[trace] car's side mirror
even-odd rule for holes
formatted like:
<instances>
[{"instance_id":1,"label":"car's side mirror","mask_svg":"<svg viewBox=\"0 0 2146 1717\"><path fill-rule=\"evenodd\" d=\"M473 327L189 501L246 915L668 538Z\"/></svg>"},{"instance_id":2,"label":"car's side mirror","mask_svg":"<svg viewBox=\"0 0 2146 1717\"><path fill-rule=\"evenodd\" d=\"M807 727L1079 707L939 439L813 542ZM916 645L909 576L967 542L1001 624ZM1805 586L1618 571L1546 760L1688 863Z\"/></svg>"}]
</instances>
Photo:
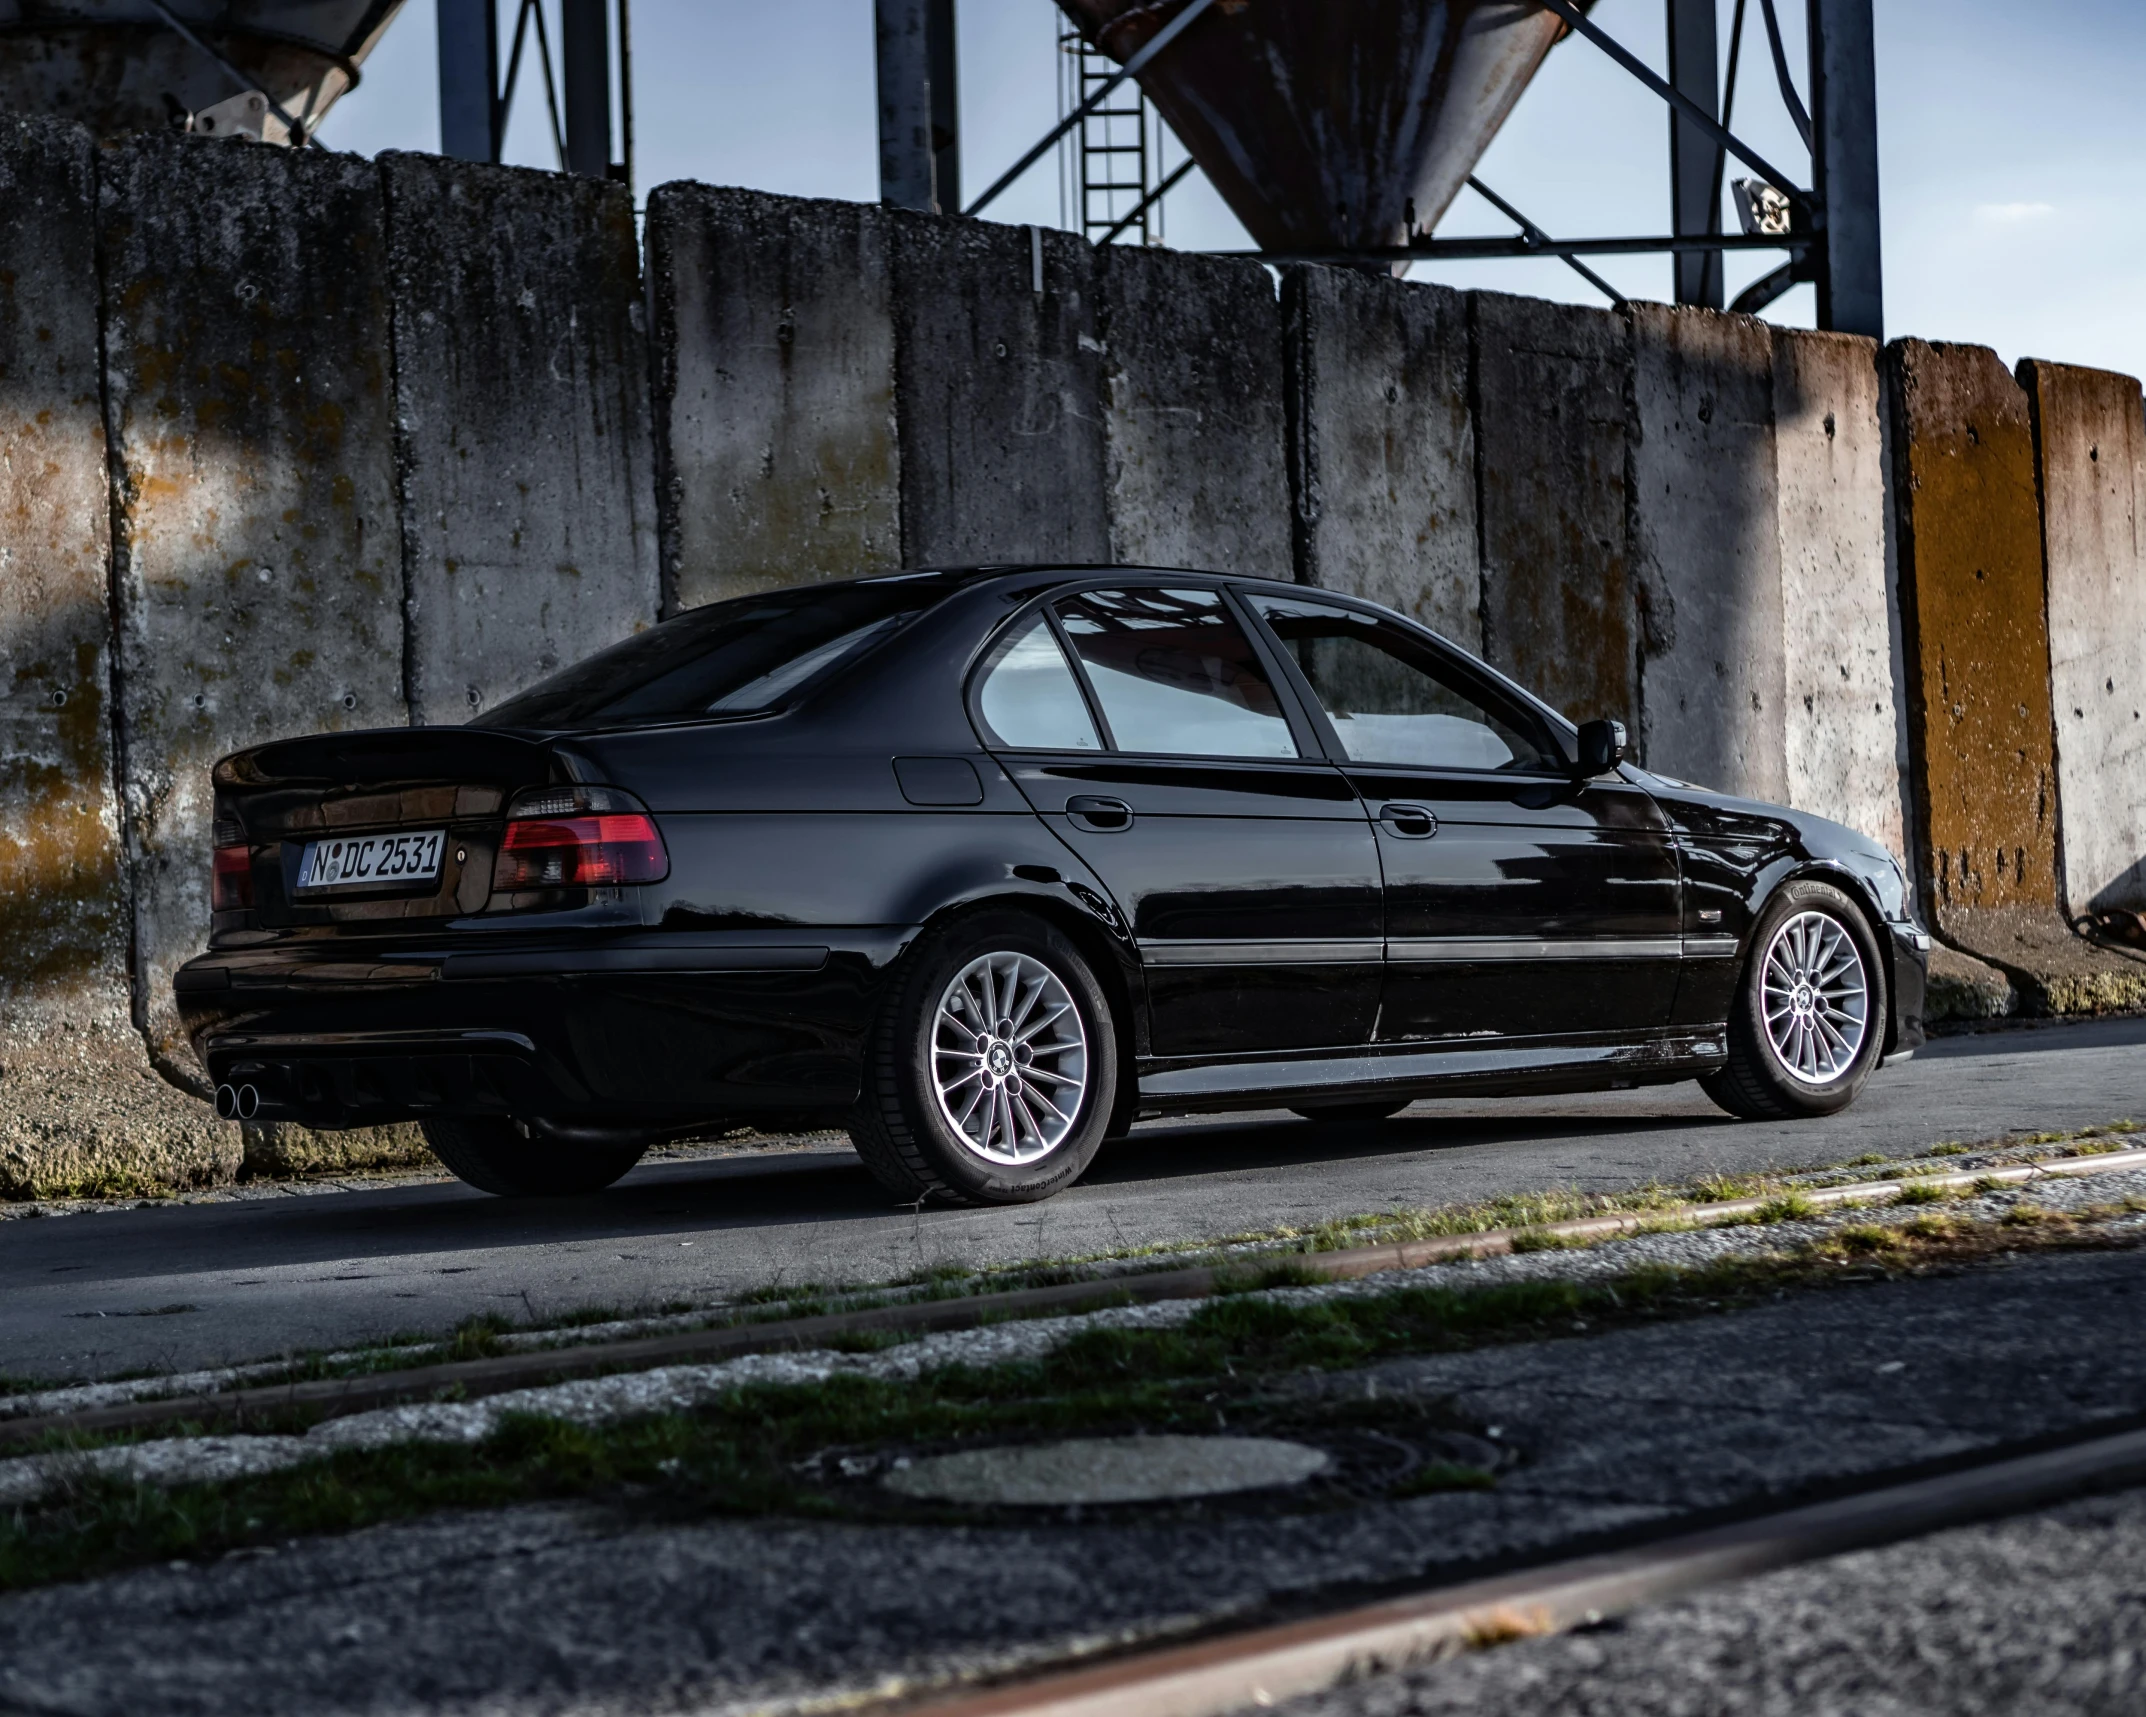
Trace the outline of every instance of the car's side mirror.
<instances>
[{"instance_id":1,"label":"car's side mirror","mask_svg":"<svg viewBox=\"0 0 2146 1717\"><path fill-rule=\"evenodd\" d=\"M1597 719L1583 723L1578 730L1578 772L1589 779L1608 773L1625 759L1628 738L1625 726L1615 720Z\"/></svg>"}]
</instances>

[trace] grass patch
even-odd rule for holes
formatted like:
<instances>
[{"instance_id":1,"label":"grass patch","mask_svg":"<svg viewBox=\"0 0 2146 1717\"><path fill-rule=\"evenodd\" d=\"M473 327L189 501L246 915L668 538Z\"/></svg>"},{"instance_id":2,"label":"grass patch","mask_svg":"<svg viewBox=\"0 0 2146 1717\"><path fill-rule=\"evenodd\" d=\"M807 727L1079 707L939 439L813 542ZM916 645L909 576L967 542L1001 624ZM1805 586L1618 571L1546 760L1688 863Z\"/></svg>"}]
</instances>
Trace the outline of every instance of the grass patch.
<instances>
[{"instance_id":1,"label":"grass patch","mask_svg":"<svg viewBox=\"0 0 2146 1717\"><path fill-rule=\"evenodd\" d=\"M1902 1186L1892 1203L1905 1206L1926 1205L1944 1202L1948 1195L1945 1188L1933 1184L1912 1182Z\"/></svg>"},{"instance_id":2,"label":"grass patch","mask_svg":"<svg viewBox=\"0 0 2146 1717\"><path fill-rule=\"evenodd\" d=\"M1948 1141L1934 1146L1925 1154L1932 1157L1954 1157L1969 1154L1969 1147L1957 1141Z\"/></svg>"},{"instance_id":3,"label":"grass patch","mask_svg":"<svg viewBox=\"0 0 2146 1717\"><path fill-rule=\"evenodd\" d=\"M1480 1468L1452 1462L1427 1462L1409 1477L1389 1490L1388 1495L1398 1500L1458 1490L1478 1490L1495 1488L1495 1476Z\"/></svg>"},{"instance_id":4,"label":"grass patch","mask_svg":"<svg viewBox=\"0 0 2146 1717\"><path fill-rule=\"evenodd\" d=\"M1230 1428L1304 1431L1309 1417L1374 1410L1277 1393L1274 1382L1289 1372L1350 1370L1400 1356L1595 1333L1761 1305L1795 1289L1962 1264L2022 1245L2104 1244L2054 1213L2023 1205L1996 1223L1920 1213L1905 1224L1851 1223L1789 1251L1730 1257L1692 1268L1645 1267L1609 1279L1516 1281L1455 1288L1408 1287L1357 1296L1268 1298L1246 1288L1202 1302L1184 1324L1163 1328L1086 1327L1039 1360L984 1368L952 1367L900 1382L841 1376L816 1385L741 1387L707 1408L588 1428L531 1416L510 1419L485 1443L348 1451L285 1474L167 1490L88 1477L34 1507L0 1513L0 1588L20 1588L144 1563L210 1557L253 1546L459 1508L585 1497L664 1520L727 1514L843 1515L877 1504L814 1476L830 1450L943 1447L1036 1436ZM1397 1495L1484 1484L1488 1475L1461 1467L1420 1470ZM470 1320L468 1341L498 1340L496 1321ZM1422 1405L1390 1403L1376 1411L1423 1416ZM1285 1268L1266 1285L1294 1285Z\"/></svg>"}]
</instances>

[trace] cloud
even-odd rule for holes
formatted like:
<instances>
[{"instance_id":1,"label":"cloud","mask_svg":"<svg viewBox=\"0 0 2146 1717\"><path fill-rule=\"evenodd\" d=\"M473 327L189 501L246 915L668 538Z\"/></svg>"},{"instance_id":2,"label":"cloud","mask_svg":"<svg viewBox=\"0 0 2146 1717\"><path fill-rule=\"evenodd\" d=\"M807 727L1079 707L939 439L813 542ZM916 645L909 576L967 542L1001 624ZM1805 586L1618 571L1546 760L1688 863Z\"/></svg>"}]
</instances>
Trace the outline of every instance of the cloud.
<instances>
[{"instance_id":1,"label":"cloud","mask_svg":"<svg viewBox=\"0 0 2146 1717\"><path fill-rule=\"evenodd\" d=\"M2055 212L2054 205L2047 202L2027 202L1987 203L1976 205L1974 212L1977 218L1988 221L2007 224L2039 219Z\"/></svg>"}]
</instances>

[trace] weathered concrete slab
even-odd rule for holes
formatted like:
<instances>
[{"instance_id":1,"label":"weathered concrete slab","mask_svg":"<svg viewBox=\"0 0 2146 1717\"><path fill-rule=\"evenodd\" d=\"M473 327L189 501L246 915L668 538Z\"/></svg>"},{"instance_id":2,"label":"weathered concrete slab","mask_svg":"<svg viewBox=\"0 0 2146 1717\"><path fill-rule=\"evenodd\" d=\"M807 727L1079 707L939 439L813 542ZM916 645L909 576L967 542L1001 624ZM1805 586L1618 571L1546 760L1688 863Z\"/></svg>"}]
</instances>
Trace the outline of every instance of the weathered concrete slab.
<instances>
[{"instance_id":1,"label":"weathered concrete slab","mask_svg":"<svg viewBox=\"0 0 2146 1717\"><path fill-rule=\"evenodd\" d=\"M1635 302L1629 309L1633 358L1630 475L1631 566L1645 622L1640 658L1641 754L1651 769L1777 802L1787 797L1785 643L1770 333L1759 320L1696 309Z\"/></svg>"},{"instance_id":2,"label":"weathered concrete slab","mask_svg":"<svg viewBox=\"0 0 2146 1717\"><path fill-rule=\"evenodd\" d=\"M1102 343L1110 559L1126 564L1203 569L1285 580L1292 576L1289 489L1284 448L1284 393L1280 312L1270 276L1260 264L1133 246L1107 246L1096 252L1097 292Z\"/></svg>"},{"instance_id":3,"label":"weathered concrete slab","mask_svg":"<svg viewBox=\"0 0 2146 1717\"><path fill-rule=\"evenodd\" d=\"M2109 909L2146 910L2146 638L2146 425L2139 382L2123 375L2031 360L2018 372L2033 409L2045 561L2057 779L2059 866L2063 906L2072 918Z\"/></svg>"},{"instance_id":4,"label":"weathered concrete slab","mask_svg":"<svg viewBox=\"0 0 2146 1717\"><path fill-rule=\"evenodd\" d=\"M1297 576L1305 582L1348 591L1406 611L1471 651L1483 650L1483 578L1478 549L1475 431L1469 404L1468 300L1459 292L1346 270L1308 267L1288 270L1283 289L1295 470Z\"/></svg>"},{"instance_id":5,"label":"weathered concrete slab","mask_svg":"<svg viewBox=\"0 0 2146 1717\"><path fill-rule=\"evenodd\" d=\"M1638 618L1632 586L1627 531L1627 396L1633 372L1627 321L1614 313L1479 291L1472 295L1473 394L1478 452L1483 644L1486 657L1578 720L1602 717L1624 720L1638 733Z\"/></svg>"},{"instance_id":6,"label":"weathered concrete slab","mask_svg":"<svg viewBox=\"0 0 2146 1717\"><path fill-rule=\"evenodd\" d=\"M1986 348L1905 341L1890 346L1902 601L1918 865L1933 927L1960 948L2006 970L2032 1012L2087 1012L2146 1003L2146 959L2096 950L2070 933L2059 913L2056 870L2056 787L2042 544L2027 394Z\"/></svg>"},{"instance_id":7,"label":"weathered concrete slab","mask_svg":"<svg viewBox=\"0 0 2146 1717\"><path fill-rule=\"evenodd\" d=\"M409 696L414 721L460 722L557 668L654 622L658 582L645 342L631 199L622 185L393 152L380 158L389 200L397 415L409 625Z\"/></svg>"},{"instance_id":8,"label":"weathered concrete slab","mask_svg":"<svg viewBox=\"0 0 2146 1717\"><path fill-rule=\"evenodd\" d=\"M660 187L650 195L646 226L665 612L776 586L895 570L900 566L900 451L895 419L895 349L885 218L870 205L807 200L682 183Z\"/></svg>"},{"instance_id":9,"label":"weathered concrete slab","mask_svg":"<svg viewBox=\"0 0 2146 1717\"><path fill-rule=\"evenodd\" d=\"M1889 515L1878 351L1874 343L1851 335L1773 329L1774 408L1787 715L1786 802L1842 821L1882 841L1905 862L1904 791L1906 729L1898 682L1899 622L1888 553Z\"/></svg>"},{"instance_id":10,"label":"weathered concrete slab","mask_svg":"<svg viewBox=\"0 0 2146 1717\"><path fill-rule=\"evenodd\" d=\"M110 430L118 469L114 582L120 630L120 731L135 879L135 1006L160 1054L185 1057L169 992L171 971L206 941L211 762L224 751L285 734L402 723L401 556L395 502L384 213L378 172L356 157L243 147L205 139L136 138L102 155L98 225L104 260Z\"/></svg>"},{"instance_id":11,"label":"weathered concrete slab","mask_svg":"<svg viewBox=\"0 0 2146 1717\"><path fill-rule=\"evenodd\" d=\"M904 565L915 567L1001 561L1103 562L1109 557L1101 372L1092 251L1083 240L1061 232L897 212L889 215L894 266Z\"/></svg>"},{"instance_id":12,"label":"weathered concrete slab","mask_svg":"<svg viewBox=\"0 0 2146 1717\"><path fill-rule=\"evenodd\" d=\"M0 119L0 1196L141 1184L198 1184L228 1177L236 1162L237 1137L154 1071L135 1026L126 966L131 929L111 747L110 495L98 365L94 142L78 127Z\"/></svg>"},{"instance_id":13,"label":"weathered concrete slab","mask_svg":"<svg viewBox=\"0 0 2146 1717\"><path fill-rule=\"evenodd\" d=\"M1988 349L1908 340L1888 348L1895 386L1903 616L1908 650L1908 711L1926 894L1943 929L1959 911L2020 906L2055 907L2054 785L2042 560L2032 440L2026 395Z\"/></svg>"}]
</instances>

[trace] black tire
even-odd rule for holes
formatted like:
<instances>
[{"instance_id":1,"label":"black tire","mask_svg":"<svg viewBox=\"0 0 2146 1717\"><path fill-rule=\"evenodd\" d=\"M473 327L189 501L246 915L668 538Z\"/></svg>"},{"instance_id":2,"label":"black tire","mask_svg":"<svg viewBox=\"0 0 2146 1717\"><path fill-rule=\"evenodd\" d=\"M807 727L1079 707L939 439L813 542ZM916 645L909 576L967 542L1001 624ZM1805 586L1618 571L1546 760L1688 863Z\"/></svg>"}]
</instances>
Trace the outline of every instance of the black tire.
<instances>
[{"instance_id":1,"label":"black tire","mask_svg":"<svg viewBox=\"0 0 2146 1717\"><path fill-rule=\"evenodd\" d=\"M1414 1099L1399 1099L1316 1106L1292 1106L1291 1112L1305 1120L1317 1124L1348 1124L1359 1125L1380 1123L1397 1115L1407 1108Z\"/></svg>"},{"instance_id":2,"label":"black tire","mask_svg":"<svg viewBox=\"0 0 2146 1717\"><path fill-rule=\"evenodd\" d=\"M1119 1068L1116 1030L1107 997L1072 941L1045 921L1014 909L984 909L966 915L923 937L903 958L867 1049L861 1097L849 1129L858 1153L879 1184L901 1201L1007 1206L1041 1200L1065 1188L1084 1172L1106 1135L1116 1103ZM991 1121L971 1122L986 1132L980 1144L962 1133L941 1103L934 1070L944 1062L951 1076L959 1068L937 1049L941 1004L957 979L981 960L1017 957L1044 967L1064 989L1079 1023L1082 1088L1062 1137L1029 1160L992 1160ZM1041 1092L1033 1056L1002 1081L1009 1092ZM1072 1065L1072 1050L1049 1050L1060 1070ZM1009 1155L1019 1155L1018 1128ZM994 1035L983 1041L1011 1043Z\"/></svg>"},{"instance_id":3,"label":"black tire","mask_svg":"<svg viewBox=\"0 0 2146 1717\"><path fill-rule=\"evenodd\" d=\"M1700 1082L1709 1097L1729 1113L1748 1120L1784 1120L1834 1114L1850 1106L1882 1058L1889 1008L1887 972L1878 940L1863 911L1845 893L1822 882L1798 881L1784 885L1761 912L1748 942L1745 961L1728 1022L1726 1063ZM1859 956L1866 997L1859 1041L1844 1066L1822 1078L1810 1078L1792 1069L1768 1032L1764 973L1769 953L1785 926L1814 914L1836 925Z\"/></svg>"},{"instance_id":4,"label":"black tire","mask_svg":"<svg viewBox=\"0 0 2146 1717\"><path fill-rule=\"evenodd\" d=\"M490 1117L435 1117L421 1122L427 1143L443 1164L462 1181L484 1192L509 1197L586 1195L599 1191L619 1180L641 1159L646 1146L589 1146L525 1136L512 1121Z\"/></svg>"}]
</instances>

